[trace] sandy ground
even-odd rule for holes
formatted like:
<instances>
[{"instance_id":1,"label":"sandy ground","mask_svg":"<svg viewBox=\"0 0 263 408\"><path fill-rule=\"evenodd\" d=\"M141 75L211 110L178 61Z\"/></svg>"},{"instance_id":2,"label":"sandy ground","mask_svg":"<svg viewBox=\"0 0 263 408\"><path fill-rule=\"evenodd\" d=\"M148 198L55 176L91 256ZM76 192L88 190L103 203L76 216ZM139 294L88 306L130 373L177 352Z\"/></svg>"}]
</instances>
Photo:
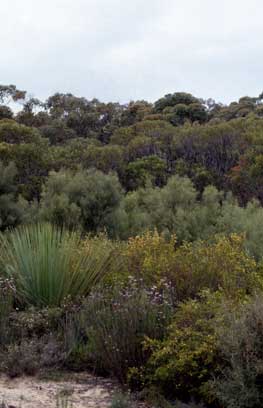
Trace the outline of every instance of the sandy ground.
<instances>
[{"instance_id":1,"label":"sandy ground","mask_svg":"<svg viewBox=\"0 0 263 408\"><path fill-rule=\"evenodd\" d=\"M4 376L0 376L0 405L5 400L7 407L24 408L56 408L57 404L58 395L63 395L67 394L69 403L67 408L109 408L112 396L116 392L117 388L115 384L107 379L95 378L88 374L78 374L70 377L70 379L64 379L61 381L42 380L30 377L24 377L15 379L11 379ZM59 408L64 408L62 402Z\"/></svg>"}]
</instances>

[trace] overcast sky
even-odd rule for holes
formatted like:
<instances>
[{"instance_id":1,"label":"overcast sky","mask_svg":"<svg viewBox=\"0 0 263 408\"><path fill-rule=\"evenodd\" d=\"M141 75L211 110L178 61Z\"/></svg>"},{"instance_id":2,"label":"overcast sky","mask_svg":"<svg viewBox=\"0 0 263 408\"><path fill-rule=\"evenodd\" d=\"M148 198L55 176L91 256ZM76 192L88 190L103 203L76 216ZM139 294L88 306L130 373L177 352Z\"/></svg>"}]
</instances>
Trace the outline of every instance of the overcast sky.
<instances>
[{"instance_id":1,"label":"overcast sky","mask_svg":"<svg viewBox=\"0 0 263 408\"><path fill-rule=\"evenodd\" d=\"M245 95L256 96L263 90L263 0L61 0L1 0L0 5L0 38L1 42L0 65L0 84L16 84L19 88L27 90L36 97L45 98L56 91L68 92L89 98L96 97L104 101L125 101L141 99L153 101L167 93L178 91L190 92L199 97L212 97L218 101L227 102Z\"/></svg>"}]
</instances>

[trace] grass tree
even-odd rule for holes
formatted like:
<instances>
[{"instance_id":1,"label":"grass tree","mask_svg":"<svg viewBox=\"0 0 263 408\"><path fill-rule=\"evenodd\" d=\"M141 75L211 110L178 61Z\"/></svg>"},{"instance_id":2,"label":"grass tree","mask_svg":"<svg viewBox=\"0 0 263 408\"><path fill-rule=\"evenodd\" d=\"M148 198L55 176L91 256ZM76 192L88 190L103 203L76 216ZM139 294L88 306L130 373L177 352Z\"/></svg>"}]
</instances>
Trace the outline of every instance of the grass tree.
<instances>
[{"instance_id":1,"label":"grass tree","mask_svg":"<svg viewBox=\"0 0 263 408\"><path fill-rule=\"evenodd\" d=\"M15 283L18 299L23 302L37 306L58 306L66 296L74 297L87 295L93 286L101 280L112 266L112 262L117 258L112 255L113 247L105 238L82 240L79 232L70 232L64 229L55 227L49 224L36 224L38 225L23 226L0 235L0 260L2 273L6 276L13 279Z\"/></svg>"}]
</instances>

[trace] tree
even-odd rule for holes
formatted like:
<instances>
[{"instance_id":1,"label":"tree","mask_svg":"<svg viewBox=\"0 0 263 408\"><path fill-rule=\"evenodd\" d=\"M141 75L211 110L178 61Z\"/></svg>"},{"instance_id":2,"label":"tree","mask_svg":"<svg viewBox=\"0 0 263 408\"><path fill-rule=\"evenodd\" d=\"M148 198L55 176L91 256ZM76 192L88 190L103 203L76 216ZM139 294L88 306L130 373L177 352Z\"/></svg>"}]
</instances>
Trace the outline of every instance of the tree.
<instances>
[{"instance_id":1,"label":"tree","mask_svg":"<svg viewBox=\"0 0 263 408\"><path fill-rule=\"evenodd\" d=\"M173 94L168 94L166 95L162 98L158 100L154 103L154 108L155 112L159 112L164 110L165 108L169 106L171 107L180 104L189 105L193 103L199 103L199 100L191 94L182 92L177 92Z\"/></svg>"},{"instance_id":2,"label":"tree","mask_svg":"<svg viewBox=\"0 0 263 408\"><path fill-rule=\"evenodd\" d=\"M75 131L67 126L65 123L59 120L54 120L49 124L47 124L40 127L39 130L43 137L48 139L52 145L58 145L66 143L69 140L77 138L77 135Z\"/></svg>"},{"instance_id":3,"label":"tree","mask_svg":"<svg viewBox=\"0 0 263 408\"><path fill-rule=\"evenodd\" d=\"M147 182L150 181L155 186L160 186L164 185L167 178L166 171L166 162L157 156L150 156L141 158L129 163L125 169L123 179L123 184L127 190L134 190L140 187L146 187Z\"/></svg>"},{"instance_id":4,"label":"tree","mask_svg":"<svg viewBox=\"0 0 263 408\"><path fill-rule=\"evenodd\" d=\"M23 215L23 207L22 202L19 203L17 195L17 184L16 182L17 170L14 163L10 163L5 167L0 160L0 230L5 230L6 228L13 227L17 225L22 221Z\"/></svg>"},{"instance_id":5,"label":"tree","mask_svg":"<svg viewBox=\"0 0 263 408\"><path fill-rule=\"evenodd\" d=\"M0 120L7 119L12 119L13 117L13 113L11 109L8 106L2 105L0 107Z\"/></svg>"},{"instance_id":6,"label":"tree","mask_svg":"<svg viewBox=\"0 0 263 408\"><path fill-rule=\"evenodd\" d=\"M38 199L41 189L41 185L50 170L49 166L51 162L50 159L48 141L42 137L36 129L19 124L13 120L2 120L0 123L0 160L7 164L11 161L15 163L18 172L17 179L19 191L27 200Z\"/></svg>"},{"instance_id":7,"label":"tree","mask_svg":"<svg viewBox=\"0 0 263 408\"><path fill-rule=\"evenodd\" d=\"M24 100L26 96L26 91L24 91L17 89L15 85L0 85L0 103L7 103L7 104L12 101L15 102L19 101L20 100Z\"/></svg>"},{"instance_id":8,"label":"tree","mask_svg":"<svg viewBox=\"0 0 263 408\"><path fill-rule=\"evenodd\" d=\"M106 175L99 171L92 169L88 170L79 170L76 172L61 170L58 172L51 172L42 193L41 206L41 213L43 218L59 225L66 225L71 228L78 226L85 231L97 233L105 229L112 235L114 227L114 217L120 203L122 196L122 191L117 177L113 174Z\"/></svg>"},{"instance_id":9,"label":"tree","mask_svg":"<svg viewBox=\"0 0 263 408\"><path fill-rule=\"evenodd\" d=\"M180 244L183 240L192 240L196 238L196 227L198 210L197 193L192 183L188 178L184 178L177 176L172 176L168 181L167 185L162 188L147 186L131 193L127 194L122 204L123 211L122 216L121 229L125 224L125 228L121 230L120 235L124 238L142 233L148 230L154 230L156 227L158 231L170 236L175 233Z\"/></svg>"},{"instance_id":10,"label":"tree","mask_svg":"<svg viewBox=\"0 0 263 408\"><path fill-rule=\"evenodd\" d=\"M104 173L108 173L115 170L119 174L122 170L124 157L124 148L121 146L110 144L111 145L99 146L90 144L87 148L85 153L85 157L83 165L88 168L89 167L93 167L104 172Z\"/></svg>"}]
</instances>

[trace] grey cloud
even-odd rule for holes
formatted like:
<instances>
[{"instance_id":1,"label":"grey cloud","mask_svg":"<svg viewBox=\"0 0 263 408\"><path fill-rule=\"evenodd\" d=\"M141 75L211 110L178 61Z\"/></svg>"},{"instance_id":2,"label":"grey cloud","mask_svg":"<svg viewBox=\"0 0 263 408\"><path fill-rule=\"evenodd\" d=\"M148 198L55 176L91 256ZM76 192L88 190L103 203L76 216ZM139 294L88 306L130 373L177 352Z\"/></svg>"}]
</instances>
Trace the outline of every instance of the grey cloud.
<instances>
[{"instance_id":1,"label":"grey cloud","mask_svg":"<svg viewBox=\"0 0 263 408\"><path fill-rule=\"evenodd\" d=\"M0 5L1 24L0 29L1 50L0 63L0 82L5 83L13 83L35 95L44 98L55 91L70 92L90 98L97 97L102 100L127 101L131 99L143 99L154 100L166 93L181 90L191 92L201 97L213 97L224 102L236 99L245 94L257 95L262 91L261 74L263 67L262 49L263 27L261 21L263 6L262 0L223 0L219 2L204 0L143 0L47 0L43 1L27 0L10 0Z\"/></svg>"}]
</instances>

